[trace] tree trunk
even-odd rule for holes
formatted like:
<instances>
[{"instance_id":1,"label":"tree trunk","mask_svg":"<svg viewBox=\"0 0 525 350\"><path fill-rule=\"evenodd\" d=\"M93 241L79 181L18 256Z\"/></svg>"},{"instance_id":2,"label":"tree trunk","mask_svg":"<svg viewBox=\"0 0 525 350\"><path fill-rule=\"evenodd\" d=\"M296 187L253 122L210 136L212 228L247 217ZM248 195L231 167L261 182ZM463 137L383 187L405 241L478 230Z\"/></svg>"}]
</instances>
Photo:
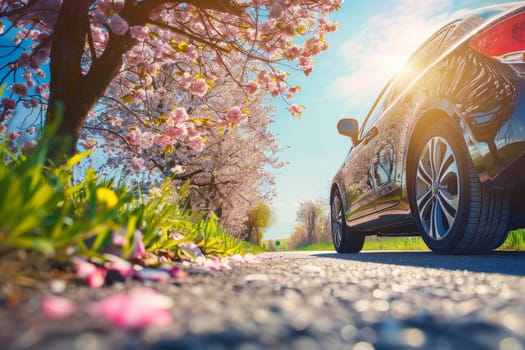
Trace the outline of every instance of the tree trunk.
<instances>
[{"instance_id":1,"label":"tree trunk","mask_svg":"<svg viewBox=\"0 0 525 350\"><path fill-rule=\"evenodd\" d=\"M134 41L129 34L118 36L111 34L106 48L101 56L92 60L91 65L87 74L82 72L82 58L90 25L89 20L89 7L94 0L64 0L53 35L50 66L51 76L49 106L46 116L46 122L54 131L48 156L52 161L60 163L76 152L76 146L82 131L83 126L89 112L96 102L102 95L112 80L118 73L122 63L122 55L133 45Z\"/></svg>"}]
</instances>

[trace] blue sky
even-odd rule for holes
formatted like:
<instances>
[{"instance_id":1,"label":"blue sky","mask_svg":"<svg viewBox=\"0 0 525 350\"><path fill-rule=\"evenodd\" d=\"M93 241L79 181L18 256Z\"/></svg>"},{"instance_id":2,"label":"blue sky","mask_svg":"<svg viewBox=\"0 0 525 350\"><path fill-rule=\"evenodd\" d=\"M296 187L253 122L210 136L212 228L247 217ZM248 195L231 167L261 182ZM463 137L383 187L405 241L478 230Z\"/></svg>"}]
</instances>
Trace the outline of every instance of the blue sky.
<instances>
[{"instance_id":1,"label":"blue sky","mask_svg":"<svg viewBox=\"0 0 525 350\"><path fill-rule=\"evenodd\" d=\"M279 103L276 121L271 130L277 133L281 147L289 147L281 156L282 160L291 162L288 166L276 171L277 196L274 200L273 209L276 223L265 232L265 239L286 238L293 231L298 203L307 200L328 199L331 179L341 164L350 144L349 139L338 134L336 130L337 121L344 117L363 119L383 86L414 50L438 29L467 9L508 2L491 0L370 0L366 1L346 0L341 10L332 16L340 25L339 30L327 37L330 46L329 50L316 58L315 70L309 78L295 77L291 81L302 86L302 91L292 102L308 106L300 120L295 120L285 110L285 105Z\"/></svg>"}]
</instances>

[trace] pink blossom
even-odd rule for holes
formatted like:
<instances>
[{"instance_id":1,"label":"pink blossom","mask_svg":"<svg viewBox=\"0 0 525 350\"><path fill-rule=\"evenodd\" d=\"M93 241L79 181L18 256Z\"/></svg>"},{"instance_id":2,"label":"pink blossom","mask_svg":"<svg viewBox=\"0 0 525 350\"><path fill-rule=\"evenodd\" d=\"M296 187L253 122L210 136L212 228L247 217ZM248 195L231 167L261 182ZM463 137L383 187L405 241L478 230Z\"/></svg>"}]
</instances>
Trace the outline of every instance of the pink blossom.
<instances>
[{"instance_id":1,"label":"pink blossom","mask_svg":"<svg viewBox=\"0 0 525 350\"><path fill-rule=\"evenodd\" d=\"M167 135L171 137L176 138L180 137L186 134L187 132L187 131L183 124L181 127L170 127L166 128L165 132L166 134Z\"/></svg>"},{"instance_id":2,"label":"pink blossom","mask_svg":"<svg viewBox=\"0 0 525 350\"><path fill-rule=\"evenodd\" d=\"M160 147L164 148L173 143L172 138L167 135L156 135L154 139L154 144L155 144Z\"/></svg>"},{"instance_id":3,"label":"pink blossom","mask_svg":"<svg viewBox=\"0 0 525 350\"><path fill-rule=\"evenodd\" d=\"M271 82L271 77L268 72L269 71L263 70L261 70L258 75L258 79L260 83L265 84Z\"/></svg>"},{"instance_id":4,"label":"pink blossom","mask_svg":"<svg viewBox=\"0 0 525 350\"><path fill-rule=\"evenodd\" d=\"M76 272L78 277L82 278L86 278L93 274L96 270L96 266L85 260L81 258L77 257L74 257L71 259L76 268Z\"/></svg>"},{"instance_id":5,"label":"pink blossom","mask_svg":"<svg viewBox=\"0 0 525 350\"><path fill-rule=\"evenodd\" d=\"M195 80L190 84L189 89L190 93L197 96L202 97L206 94L207 90L208 87L206 82L204 79L200 78L200 79Z\"/></svg>"},{"instance_id":6,"label":"pink blossom","mask_svg":"<svg viewBox=\"0 0 525 350\"><path fill-rule=\"evenodd\" d=\"M248 94L253 95L255 95L257 92L259 87L256 81L252 80L249 80L247 86L247 90Z\"/></svg>"},{"instance_id":7,"label":"pink blossom","mask_svg":"<svg viewBox=\"0 0 525 350\"><path fill-rule=\"evenodd\" d=\"M268 21L261 24L261 32L266 33L268 33L274 29L277 23L277 21L273 18Z\"/></svg>"},{"instance_id":8,"label":"pink blossom","mask_svg":"<svg viewBox=\"0 0 525 350\"><path fill-rule=\"evenodd\" d=\"M16 83L11 86L11 90L16 94L22 97L27 97L28 93L28 89L26 85L24 84L18 83Z\"/></svg>"},{"instance_id":9,"label":"pink blossom","mask_svg":"<svg viewBox=\"0 0 525 350\"><path fill-rule=\"evenodd\" d=\"M148 38L148 32L146 27L142 26L132 26L130 30L130 33L132 37L140 41L144 40Z\"/></svg>"},{"instance_id":10,"label":"pink blossom","mask_svg":"<svg viewBox=\"0 0 525 350\"><path fill-rule=\"evenodd\" d=\"M305 76L309 76L313 71L314 69L313 65L308 65L303 67L303 71L305 75Z\"/></svg>"},{"instance_id":11,"label":"pink blossom","mask_svg":"<svg viewBox=\"0 0 525 350\"><path fill-rule=\"evenodd\" d=\"M154 141L155 135L151 132L145 132L141 135L140 140L140 147L146 149L152 147L153 143L154 145Z\"/></svg>"},{"instance_id":12,"label":"pink blossom","mask_svg":"<svg viewBox=\"0 0 525 350\"><path fill-rule=\"evenodd\" d=\"M25 70L23 74L23 79L27 81L31 80L32 79L32 75L30 71L29 70Z\"/></svg>"},{"instance_id":13,"label":"pink blossom","mask_svg":"<svg viewBox=\"0 0 525 350\"><path fill-rule=\"evenodd\" d=\"M138 230L137 229L134 233L134 242L133 257L136 258L142 258L146 252L145 246L143 242L143 237L142 233Z\"/></svg>"},{"instance_id":14,"label":"pink blossom","mask_svg":"<svg viewBox=\"0 0 525 350\"><path fill-rule=\"evenodd\" d=\"M200 264L201 266L210 270L229 270L232 268L231 267L227 262L220 259L216 257L211 257L213 258L200 260Z\"/></svg>"},{"instance_id":15,"label":"pink blossom","mask_svg":"<svg viewBox=\"0 0 525 350\"><path fill-rule=\"evenodd\" d=\"M34 108L38 107L39 105L39 101L35 99L31 99L30 104L31 102L31 107Z\"/></svg>"},{"instance_id":16,"label":"pink blossom","mask_svg":"<svg viewBox=\"0 0 525 350\"><path fill-rule=\"evenodd\" d=\"M3 99L2 100L2 105L5 110L13 110L15 109L17 104L16 101L10 98L5 98Z\"/></svg>"},{"instance_id":17,"label":"pink blossom","mask_svg":"<svg viewBox=\"0 0 525 350\"><path fill-rule=\"evenodd\" d=\"M126 241L124 236L117 232L113 232L112 239L112 244L119 247L123 247L124 246Z\"/></svg>"},{"instance_id":18,"label":"pink blossom","mask_svg":"<svg viewBox=\"0 0 525 350\"><path fill-rule=\"evenodd\" d=\"M143 169L144 165L144 159L136 157L133 157L131 160L131 168L135 171L139 171Z\"/></svg>"},{"instance_id":19,"label":"pink blossom","mask_svg":"<svg viewBox=\"0 0 525 350\"><path fill-rule=\"evenodd\" d=\"M185 108L179 107L177 107L175 111L175 118L176 123L181 123L187 120L188 120L189 117Z\"/></svg>"},{"instance_id":20,"label":"pink blossom","mask_svg":"<svg viewBox=\"0 0 525 350\"><path fill-rule=\"evenodd\" d=\"M113 33L119 36L122 36L128 31L129 27L127 21L122 18L119 14L116 14L110 19L109 24L110 28Z\"/></svg>"},{"instance_id":21,"label":"pink blossom","mask_svg":"<svg viewBox=\"0 0 525 350\"><path fill-rule=\"evenodd\" d=\"M92 304L88 308L88 313L105 321L110 323L119 328L127 330L137 330L155 326L159 328L166 328L170 326L172 322L171 312L169 310L173 305L173 300L148 288L134 288L127 294L117 294Z\"/></svg>"},{"instance_id":22,"label":"pink blossom","mask_svg":"<svg viewBox=\"0 0 525 350\"><path fill-rule=\"evenodd\" d=\"M193 137L199 136L202 133L192 125L191 124L187 126L187 128L188 136Z\"/></svg>"},{"instance_id":23,"label":"pink blossom","mask_svg":"<svg viewBox=\"0 0 525 350\"><path fill-rule=\"evenodd\" d=\"M295 58L299 57L302 52L302 48L297 45L291 45L291 46L287 48L286 53L287 57L292 60L297 59Z\"/></svg>"},{"instance_id":24,"label":"pink blossom","mask_svg":"<svg viewBox=\"0 0 525 350\"><path fill-rule=\"evenodd\" d=\"M276 19L280 19L283 16L284 10L283 6L278 2L276 2L271 8L269 14L270 18Z\"/></svg>"},{"instance_id":25,"label":"pink blossom","mask_svg":"<svg viewBox=\"0 0 525 350\"><path fill-rule=\"evenodd\" d=\"M63 297L52 295L48 295L42 300L41 307L43 312L47 318L52 319L60 319L68 316L74 313L76 306L74 302L70 299Z\"/></svg>"},{"instance_id":26,"label":"pink blossom","mask_svg":"<svg viewBox=\"0 0 525 350\"><path fill-rule=\"evenodd\" d=\"M287 106L287 111L288 111L295 117L300 117L302 112L303 112L304 108L304 106L298 106L297 104L293 104L288 107Z\"/></svg>"},{"instance_id":27,"label":"pink blossom","mask_svg":"<svg viewBox=\"0 0 525 350\"><path fill-rule=\"evenodd\" d=\"M28 134L30 135L34 135L36 132L36 127L34 126L30 126L27 130Z\"/></svg>"},{"instance_id":28,"label":"pink blossom","mask_svg":"<svg viewBox=\"0 0 525 350\"><path fill-rule=\"evenodd\" d=\"M197 152L199 152L203 151L204 147L204 143L201 137L197 136L196 137L192 137L188 139L188 146L192 149Z\"/></svg>"},{"instance_id":29,"label":"pink blossom","mask_svg":"<svg viewBox=\"0 0 525 350\"><path fill-rule=\"evenodd\" d=\"M139 146L140 143L141 133L140 129L136 129L132 131L128 133L127 133L125 137L127 142L132 146Z\"/></svg>"},{"instance_id":30,"label":"pink blossom","mask_svg":"<svg viewBox=\"0 0 525 350\"><path fill-rule=\"evenodd\" d=\"M238 124L244 120L246 119L246 117L238 106L235 106L229 110L226 116L226 122L229 124Z\"/></svg>"},{"instance_id":31,"label":"pink blossom","mask_svg":"<svg viewBox=\"0 0 525 350\"><path fill-rule=\"evenodd\" d=\"M98 146L98 143L96 139L92 138L90 139L85 139L80 142L80 145L86 150L91 150Z\"/></svg>"},{"instance_id":32,"label":"pink blossom","mask_svg":"<svg viewBox=\"0 0 525 350\"><path fill-rule=\"evenodd\" d=\"M193 27L193 28L196 33L201 35L206 34L206 30L204 24L201 22L196 22Z\"/></svg>"},{"instance_id":33,"label":"pink blossom","mask_svg":"<svg viewBox=\"0 0 525 350\"><path fill-rule=\"evenodd\" d=\"M184 271L181 267L177 266L174 267L169 270L169 272L171 277L177 280L184 280L188 277L188 273Z\"/></svg>"},{"instance_id":34,"label":"pink blossom","mask_svg":"<svg viewBox=\"0 0 525 350\"><path fill-rule=\"evenodd\" d=\"M125 260L115 255L111 254L105 254L104 256L108 261L108 263L104 266L109 270L115 270L119 272L124 278L131 276L132 272L133 272L133 268L132 264Z\"/></svg>"},{"instance_id":35,"label":"pink blossom","mask_svg":"<svg viewBox=\"0 0 525 350\"><path fill-rule=\"evenodd\" d=\"M19 67L24 67L29 65L30 63L30 54L26 52L22 52L19 57L17 62Z\"/></svg>"},{"instance_id":36,"label":"pink blossom","mask_svg":"<svg viewBox=\"0 0 525 350\"><path fill-rule=\"evenodd\" d=\"M105 269L100 268L96 268L94 272L88 276L87 281L89 287L94 288L99 288L103 286L104 285L105 279L107 272Z\"/></svg>"},{"instance_id":37,"label":"pink blossom","mask_svg":"<svg viewBox=\"0 0 525 350\"><path fill-rule=\"evenodd\" d=\"M14 141L18 140L22 133L20 132L13 132L15 131L12 132L8 134L8 138L10 141Z\"/></svg>"},{"instance_id":38,"label":"pink blossom","mask_svg":"<svg viewBox=\"0 0 525 350\"><path fill-rule=\"evenodd\" d=\"M42 78L46 78L44 77L46 76L44 71L41 69L36 69L35 72L36 73L38 77Z\"/></svg>"}]
</instances>

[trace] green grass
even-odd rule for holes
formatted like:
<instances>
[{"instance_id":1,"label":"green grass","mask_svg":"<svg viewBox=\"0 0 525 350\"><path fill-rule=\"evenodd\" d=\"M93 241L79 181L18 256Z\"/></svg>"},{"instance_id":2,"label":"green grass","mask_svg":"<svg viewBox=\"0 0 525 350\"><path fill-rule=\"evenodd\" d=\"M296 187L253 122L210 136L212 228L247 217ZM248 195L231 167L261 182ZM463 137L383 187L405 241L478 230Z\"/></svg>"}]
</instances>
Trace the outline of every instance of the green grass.
<instances>
[{"instance_id":1,"label":"green grass","mask_svg":"<svg viewBox=\"0 0 525 350\"><path fill-rule=\"evenodd\" d=\"M525 249L525 229L518 229L520 230L515 230L510 232L509 235L504 243L499 249L502 250L521 250Z\"/></svg>"},{"instance_id":2,"label":"green grass","mask_svg":"<svg viewBox=\"0 0 525 350\"><path fill-rule=\"evenodd\" d=\"M167 249L179 256L188 255L178 245L185 241L194 241L206 255L219 256L257 252L258 248L240 242L223 229L216 216L191 211L186 206L188 196L187 185L177 186L168 179L155 194L144 195L138 186L130 187L112 180L105 180L98 177L93 168L89 168L81 180L73 178L74 168L89 153L77 154L61 166L49 166L46 161L47 147L45 141L41 141L37 147L27 155L20 150L18 155L9 150L8 144L0 142L0 257L17 255L19 251L34 252L38 255L56 259L66 258L71 254L102 257L101 253L112 247L112 240L117 234L123 238L123 245L119 252L124 259L133 257L141 240L147 250Z\"/></svg>"},{"instance_id":3,"label":"green grass","mask_svg":"<svg viewBox=\"0 0 525 350\"><path fill-rule=\"evenodd\" d=\"M379 237L371 236L366 238L363 250L428 250L422 239L419 237ZM296 250L305 251L316 251L314 250L325 251L334 250L333 244L330 242L321 242L319 243L297 247Z\"/></svg>"},{"instance_id":4,"label":"green grass","mask_svg":"<svg viewBox=\"0 0 525 350\"><path fill-rule=\"evenodd\" d=\"M420 237L379 237L371 236L366 238L363 250L429 250L428 248ZM498 250L525 250L525 229L521 229L519 230L511 231L507 239L504 243ZM307 251L330 251L334 250L333 244L330 242L323 242L319 243L298 247L294 250Z\"/></svg>"}]
</instances>

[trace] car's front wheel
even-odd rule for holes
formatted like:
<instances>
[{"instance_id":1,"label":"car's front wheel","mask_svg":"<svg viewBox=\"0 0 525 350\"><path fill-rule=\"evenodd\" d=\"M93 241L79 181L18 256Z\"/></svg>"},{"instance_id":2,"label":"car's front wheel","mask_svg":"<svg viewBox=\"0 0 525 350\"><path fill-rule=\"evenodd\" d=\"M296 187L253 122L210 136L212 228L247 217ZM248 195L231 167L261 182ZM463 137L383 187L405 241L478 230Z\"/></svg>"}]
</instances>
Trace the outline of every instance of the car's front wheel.
<instances>
[{"instance_id":1,"label":"car's front wheel","mask_svg":"<svg viewBox=\"0 0 525 350\"><path fill-rule=\"evenodd\" d=\"M334 247L338 253L358 253L364 245L365 235L353 232L346 226L344 209L340 194L337 190L333 192L331 200L331 226L332 238Z\"/></svg>"},{"instance_id":2,"label":"car's front wheel","mask_svg":"<svg viewBox=\"0 0 525 350\"><path fill-rule=\"evenodd\" d=\"M411 182L410 200L412 209L422 237L429 248L438 253L480 253L490 251L502 243L506 236L506 227L509 216L508 200L503 192L488 189L483 187L471 160L460 129L452 120L443 119L430 126L417 142L415 150L414 165L410 178Z\"/></svg>"}]
</instances>

